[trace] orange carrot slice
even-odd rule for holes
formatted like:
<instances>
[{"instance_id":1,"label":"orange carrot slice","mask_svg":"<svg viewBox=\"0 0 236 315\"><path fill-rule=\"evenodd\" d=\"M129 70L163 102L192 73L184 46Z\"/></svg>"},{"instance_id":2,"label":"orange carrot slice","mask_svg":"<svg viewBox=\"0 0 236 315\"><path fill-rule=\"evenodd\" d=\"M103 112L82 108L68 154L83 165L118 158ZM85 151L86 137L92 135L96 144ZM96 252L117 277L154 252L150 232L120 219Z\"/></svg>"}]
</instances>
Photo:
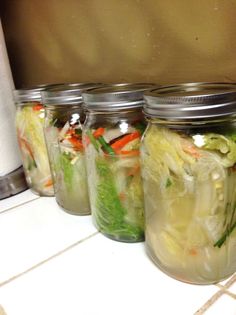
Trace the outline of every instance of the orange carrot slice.
<instances>
[{"instance_id":1,"label":"orange carrot slice","mask_svg":"<svg viewBox=\"0 0 236 315\"><path fill-rule=\"evenodd\" d=\"M141 137L141 135L139 131L136 131L130 134L124 135L124 137L123 137L112 144L111 145L111 146L114 150L121 149L128 143L133 140Z\"/></svg>"},{"instance_id":2,"label":"orange carrot slice","mask_svg":"<svg viewBox=\"0 0 236 315\"><path fill-rule=\"evenodd\" d=\"M44 108L43 107L41 104L37 104L33 106L33 110L35 111L39 111Z\"/></svg>"},{"instance_id":3,"label":"orange carrot slice","mask_svg":"<svg viewBox=\"0 0 236 315\"><path fill-rule=\"evenodd\" d=\"M192 256L196 256L198 254L196 249L192 248L189 250L189 254Z\"/></svg>"},{"instance_id":4,"label":"orange carrot slice","mask_svg":"<svg viewBox=\"0 0 236 315\"><path fill-rule=\"evenodd\" d=\"M96 138L97 138L103 135L105 131L105 128L99 127L101 128L99 128L93 132L93 136Z\"/></svg>"},{"instance_id":5,"label":"orange carrot slice","mask_svg":"<svg viewBox=\"0 0 236 315\"><path fill-rule=\"evenodd\" d=\"M44 187L49 187L53 185L52 179L49 179L44 185Z\"/></svg>"},{"instance_id":6,"label":"orange carrot slice","mask_svg":"<svg viewBox=\"0 0 236 315\"><path fill-rule=\"evenodd\" d=\"M31 158L34 160L34 155L32 150L28 142L24 138L18 137L19 144L22 149L24 147L28 152Z\"/></svg>"},{"instance_id":7,"label":"orange carrot slice","mask_svg":"<svg viewBox=\"0 0 236 315\"><path fill-rule=\"evenodd\" d=\"M79 150L83 150L83 146L82 141L78 139L75 137L71 137L68 139L75 149Z\"/></svg>"},{"instance_id":8,"label":"orange carrot slice","mask_svg":"<svg viewBox=\"0 0 236 315\"><path fill-rule=\"evenodd\" d=\"M138 150L126 150L128 151L124 150L115 150L115 153L120 155L127 156L138 156L140 155L140 151Z\"/></svg>"},{"instance_id":9,"label":"orange carrot slice","mask_svg":"<svg viewBox=\"0 0 236 315\"><path fill-rule=\"evenodd\" d=\"M189 154L193 157L197 159L201 157L202 156L200 152L197 149L191 142L184 140L182 140L182 144L183 150L185 153Z\"/></svg>"}]
</instances>

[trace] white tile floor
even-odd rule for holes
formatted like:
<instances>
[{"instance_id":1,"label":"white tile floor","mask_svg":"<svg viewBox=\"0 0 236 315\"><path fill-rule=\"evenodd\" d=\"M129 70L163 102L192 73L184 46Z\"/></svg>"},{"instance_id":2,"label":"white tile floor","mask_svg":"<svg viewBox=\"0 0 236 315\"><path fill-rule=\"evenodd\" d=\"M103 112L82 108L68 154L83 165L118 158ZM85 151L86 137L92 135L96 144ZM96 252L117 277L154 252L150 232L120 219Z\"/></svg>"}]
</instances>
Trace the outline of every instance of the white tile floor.
<instances>
[{"instance_id":1,"label":"white tile floor","mask_svg":"<svg viewBox=\"0 0 236 315\"><path fill-rule=\"evenodd\" d=\"M69 215L60 209L53 198L42 197L19 206L9 211L3 212L0 216L0 251L1 255L0 266L0 283L5 281L15 275L24 271L43 260L44 260L71 245L96 232L96 230L91 223L91 216L85 216L81 217Z\"/></svg>"},{"instance_id":2,"label":"white tile floor","mask_svg":"<svg viewBox=\"0 0 236 315\"><path fill-rule=\"evenodd\" d=\"M218 314L227 315L236 315L236 300L229 296L225 294L223 294L222 297L215 302L205 313L205 315L214 315Z\"/></svg>"},{"instance_id":3,"label":"white tile floor","mask_svg":"<svg viewBox=\"0 0 236 315\"><path fill-rule=\"evenodd\" d=\"M96 232L91 221L91 216L81 217L73 216L63 212L57 205L54 198L38 198L27 203L23 202L31 199L29 191L18 196L18 202L22 205L0 214L0 302L7 315L81 315L124 315L128 314L167 315L174 314L189 315L193 314L220 315L236 315L236 301L234 297L235 285L227 289L231 296L222 293L221 288L215 285L205 286L199 286L182 283L167 276L157 269L145 254L143 243L131 244L121 243L113 241ZM12 208L12 204L18 205L7 200L7 204L0 203L0 206ZM208 308L209 300L217 294L218 299L214 299L213 304Z\"/></svg>"},{"instance_id":4,"label":"white tile floor","mask_svg":"<svg viewBox=\"0 0 236 315\"><path fill-rule=\"evenodd\" d=\"M19 194L13 196L9 198L6 198L2 200L0 200L0 213L6 210L13 208L18 205L26 203L32 200L40 198L40 197L34 194L29 190L27 190Z\"/></svg>"},{"instance_id":5,"label":"white tile floor","mask_svg":"<svg viewBox=\"0 0 236 315\"><path fill-rule=\"evenodd\" d=\"M4 287L0 295L2 303L9 314L17 314L17 310L21 314L45 314L45 304L47 308L47 314L81 314L85 315L100 314L110 315L131 314L140 314L157 315L161 309L163 314L172 314L179 309L182 315L190 314L199 307L218 290L213 286L191 286L174 280L161 273L143 253L143 244L125 244L111 241L101 235L97 235L78 246L41 266L36 270L27 274ZM11 295L18 296L13 305ZM184 300L192 302L179 305ZM41 304L37 304L40 295Z\"/></svg>"},{"instance_id":6,"label":"white tile floor","mask_svg":"<svg viewBox=\"0 0 236 315\"><path fill-rule=\"evenodd\" d=\"M236 281L228 288L230 291L231 292L236 296Z\"/></svg>"}]
</instances>

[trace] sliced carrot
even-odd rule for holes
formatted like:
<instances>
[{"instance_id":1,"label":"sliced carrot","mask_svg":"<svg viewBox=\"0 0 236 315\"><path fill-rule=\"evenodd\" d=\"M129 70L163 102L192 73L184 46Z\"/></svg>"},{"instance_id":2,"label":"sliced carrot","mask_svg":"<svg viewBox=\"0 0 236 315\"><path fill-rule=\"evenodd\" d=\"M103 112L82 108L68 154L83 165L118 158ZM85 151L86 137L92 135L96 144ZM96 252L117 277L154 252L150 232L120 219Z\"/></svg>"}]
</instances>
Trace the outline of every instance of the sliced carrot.
<instances>
[{"instance_id":1,"label":"sliced carrot","mask_svg":"<svg viewBox=\"0 0 236 315\"><path fill-rule=\"evenodd\" d=\"M195 158L197 158L197 159L201 157L201 154L195 149L188 147L184 148L183 147L184 152L188 153L189 154Z\"/></svg>"},{"instance_id":2,"label":"sliced carrot","mask_svg":"<svg viewBox=\"0 0 236 315\"><path fill-rule=\"evenodd\" d=\"M74 135L75 133L74 129L68 129L66 133L66 135Z\"/></svg>"},{"instance_id":3,"label":"sliced carrot","mask_svg":"<svg viewBox=\"0 0 236 315\"><path fill-rule=\"evenodd\" d=\"M67 140L69 140L72 145L73 145L75 149L79 150L83 150L83 146L82 141L78 139L75 137L71 137Z\"/></svg>"},{"instance_id":4,"label":"sliced carrot","mask_svg":"<svg viewBox=\"0 0 236 315\"><path fill-rule=\"evenodd\" d=\"M111 144L111 147L116 150L117 149L121 149L128 143L133 140L141 137L141 135L139 131L136 131L130 134L124 135L122 138Z\"/></svg>"},{"instance_id":5,"label":"sliced carrot","mask_svg":"<svg viewBox=\"0 0 236 315\"><path fill-rule=\"evenodd\" d=\"M36 111L38 111L44 108L43 107L41 104L37 104L33 106L33 110Z\"/></svg>"},{"instance_id":6,"label":"sliced carrot","mask_svg":"<svg viewBox=\"0 0 236 315\"><path fill-rule=\"evenodd\" d=\"M189 250L189 254L192 256L196 256L198 253L196 249L192 248Z\"/></svg>"},{"instance_id":7,"label":"sliced carrot","mask_svg":"<svg viewBox=\"0 0 236 315\"><path fill-rule=\"evenodd\" d=\"M29 144L24 138L18 137L19 144L22 149L24 147L28 152L31 158L34 160L34 155L32 150Z\"/></svg>"},{"instance_id":8,"label":"sliced carrot","mask_svg":"<svg viewBox=\"0 0 236 315\"><path fill-rule=\"evenodd\" d=\"M93 132L93 136L96 138L97 138L103 135L105 131L105 128L99 127L101 128L99 128Z\"/></svg>"},{"instance_id":9,"label":"sliced carrot","mask_svg":"<svg viewBox=\"0 0 236 315\"><path fill-rule=\"evenodd\" d=\"M115 152L117 155L130 156L136 156L140 155L140 151L138 150L126 150L128 151L122 150L115 150Z\"/></svg>"},{"instance_id":10,"label":"sliced carrot","mask_svg":"<svg viewBox=\"0 0 236 315\"><path fill-rule=\"evenodd\" d=\"M49 187L53 185L52 179L49 179L44 185L44 187Z\"/></svg>"},{"instance_id":11,"label":"sliced carrot","mask_svg":"<svg viewBox=\"0 0 236 315\"><path fill-rule=\"evenodd\" d=\"M197 149L191 142L184 140L182 142L183 151L198 159L199 158L202 156L200 152Z\"/></svg>"}]
</instances>

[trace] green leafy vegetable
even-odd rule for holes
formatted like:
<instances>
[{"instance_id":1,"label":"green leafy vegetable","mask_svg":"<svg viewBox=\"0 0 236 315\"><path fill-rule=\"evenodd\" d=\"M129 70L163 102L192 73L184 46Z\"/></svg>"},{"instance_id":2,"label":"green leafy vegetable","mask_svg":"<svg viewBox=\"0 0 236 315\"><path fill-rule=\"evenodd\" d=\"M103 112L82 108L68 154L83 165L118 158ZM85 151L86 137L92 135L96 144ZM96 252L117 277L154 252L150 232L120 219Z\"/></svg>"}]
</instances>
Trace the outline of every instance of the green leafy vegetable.
<instances>
[{"instance_id":1,"label":"green leafy vegetable","mask_svg":"<svg viewBox=\"0 0 236 315\"><path fill-rule=\"evenodd\" d=\"M171 178L167 178L167 179L165 187L167 188L171 186L172 184L171 180L169 179Z\"/></svg>"},{"instance_id":2,"label":"green leafy vegetable","mask_svg":"<svg viewBox=\"0 0 236 315\"><path fill-rule=\"evenodd\" d=\"M125 203L126 210L127 209L128 209L127 213L125 217L125 220L131 224L135 225L141 228L142 229L144 229L144 223L143 202L143 191L142 187L141 178L140 176L129 176L127 179L127 190L126 188L127 196L127 203Z\"/></svg>"},{"instance_id":3,"label":"green leafy vegetable","mask_svg":"<svg viewBox=\"0 0 236 315\"><path fill-rule=\"evenodd\" d=\"M214 247L216 247L216 246L220 248L223 245L227 238L232 232L235 228L236 226L236 222L228 229L227 229L223 236L214 244Z\"/></svg>"},{"instance_id":4,"label":"green leafy vegetable","mask_svg":"<svg viewBox=\"0 0 236 315\"><path fill-rule=\"evenodd\" d=\"M97 210L95 216L98 226L102 232L111 236L115 238L122 235L132 240L142 239L143 235L143 229L134 225L125 222L124 218L126 214L126 210L123 206L121 202L115 185L115 181L113 175L111 171L108 163L102 157L96 157L96 168L99 181L97 185Z\"/></svg>"},{"instance_id":5,"label":"green leafy vegetable","mask_svg":"<svg viewBox=\"0 0 236 315\"><path fill-rule=\"evenodd\" d=\"M236 143L232 140L232 136L231 138L225 137L227 136L212 133L204 135L204 138L205 144L201 147L210 150L216 150L220 152L223 156L222 160L224 163L226 167L228 167L233 166L236 162Z\"/></svg>"},{"instance_id":6,"label":"green leafy vegetable","mask_svg":"<svg viewBox=\"0 0 236 315\"><path fill-rule=\"evenodd\" d=\"M234 207L229 225L223 235L214 245L215 248L216 246L220 248L224 243L229 235L232 233L236 226L236 221L233 223L234 218L236 210L236 205L235 203ZM229 205L230 207L230 204Z\"/></svg>"},{"instance_id":7,"label":"green leafy vegetable","mask_svg":"<svg viewBox=\"0 0 236 315\"><path fill-rule=\"evenodd\" d=\"M29 159L28 166L28 170L31 171L35 168L37 168L37 166L35 160L31 159Z\"/></svg>"},{"instance_id":8,"label":"green leafy vegetable","mask_svg":"<svg viewBox=\"0 0 236 315\"><path fill-rule=\"evenodd\" d=\"M63 172L64 180L68 190L72 190L73 186L73 179L74 169L72 164L71 163L71 159L69 155L70 154L62 153L61 152L60 159L60 165Z\"/></svg>"},{"instance_id":9,"label":"green leafy vegetable","mask_svg":"<svg viewBox=\"0 0 236 315\"><path fill-rule=\"evenodd\" d=\"M99 145L96 140L96 138L95 138L90 130L89 129L86 133L89 138L89 139L93 145L97 152L98 150L99 152Z\"/></svg>"},{"instance_id":10,"label":"green leafy vegetable","mask_svg":"<svg viewBox=\"0 0 236 315\"><path fill-rule=\"evenodd\" d=\"M139 122L134 125L135 129L139 131L141 135L143 134L146 128L146 125L144 123L140 122Z\"/></svg>"},{"instance_id":11,"label":"green leafy vegetable","mask_svg":"<svg viewBox=\"0 0 236 315\"><path fill-rule=\"evenodd\" d=\"M109 144L107 144L104 138L102 137L104 136L99 136L97 139L99 143L100 143L102 147L106 152L107 153L111 155L115 155L115 152L114 151Z\"/></svg>"},{"instance_id":12,"label":"green leafy vegetable","mask_svg":"<svg viewBox=\"0 0 236 315\"><path fill-rule=\"evenodd\" d=\"M81 136L82 136L82 129L78 128L75 128L74 130L76 135Z\"/></svg>"}]
</instances>

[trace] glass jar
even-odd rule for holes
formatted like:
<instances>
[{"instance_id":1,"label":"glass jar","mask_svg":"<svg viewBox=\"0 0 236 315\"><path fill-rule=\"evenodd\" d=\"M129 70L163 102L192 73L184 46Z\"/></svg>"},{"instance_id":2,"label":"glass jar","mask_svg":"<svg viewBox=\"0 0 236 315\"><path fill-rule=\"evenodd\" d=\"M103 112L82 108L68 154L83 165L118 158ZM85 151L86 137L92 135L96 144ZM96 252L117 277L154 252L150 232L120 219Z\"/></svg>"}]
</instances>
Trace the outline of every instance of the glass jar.
<instances>
[{"instance_id":1,"label":"glass jar","mask_svg":"<svg viewBox=\"0 0 236 315\"><path fill-rule=\"evenodd\" d=\"M83 141L85 148L86 161L88 176L89 194L93 220L97 228L105 235L112 239L127 242L133 242L142 241L144 237L143 195L140 172L139 149L140 140L145 127L144 117L142 113L143 99L143 92L152 86L148 84L118 84L96 89L83 93L83 97L86 108L88 112L83 131Z\"/></svg>"},{"instance_id":2,"label":"glass jar","mask_svg":"<svg viewBox=\"0 0 236 315\"><path fill-rule=\"evenodd\" d=\"M50 169L47 152L44 136L43 129L45 115L45 111L41 101L41 94L40 92L48 87L48 85L43 85L30 88L27 88L14 91L17 110L16 111L16 125L18 142L22 159L22 162L28 185L35 194L42 196L53 196L54 192L52 179Z\"/></svg>"},{"instance_id":3,"label":"glass jar","mask_svg":"<svg viewBox=\"0 0 236 315\"><path fill-rule=\"evenodd\" d=\"M85 163L84 150L82 143L82 128L85 116L82 106L82 91L89 89L98 85L93 83L79 83L77 84L66 84L53 88L47 90L42 93L43 101L46 111L45 126L44 130L52 174L53 174L56 201L66 212L77 215L83 215L90 214L90 208L87 187L87 179Z\"/></svg>"},{"instance_id":4,"label":"glass jar","mask_svg":"<svg viewBox=\"0 0 236 315\"><path fill-rule=\"evenodd\" d=\"M231 275L236 271L236 85L213 83L192 83L160 88L146 93L145 100L144 112L149 122L141 144L141 155L145 205L145 235L147 252L157 266L172 277L185 282L199 284L208 284L218 282Z\"/></svg>"}]
</instances>

